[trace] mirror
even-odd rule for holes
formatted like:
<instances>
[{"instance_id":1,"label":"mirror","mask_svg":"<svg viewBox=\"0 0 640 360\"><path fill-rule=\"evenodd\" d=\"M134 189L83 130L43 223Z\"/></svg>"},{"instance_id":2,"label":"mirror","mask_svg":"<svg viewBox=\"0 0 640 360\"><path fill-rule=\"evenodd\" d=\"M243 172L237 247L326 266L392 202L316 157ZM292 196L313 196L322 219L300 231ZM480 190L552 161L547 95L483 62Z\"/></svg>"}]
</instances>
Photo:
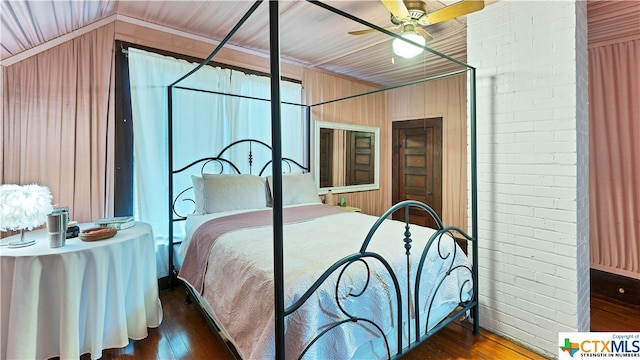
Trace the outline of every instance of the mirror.
<instances>
[{"instance_id":1,"label":"mirror","mask_svg":"<svg viewBox=\"0 0 640 360\"><path fill-rule=\"evenodd\" d=\"M315 169L314 173L315 181L320 190L320 194L326 194L329 189L334 193L339 193L379 189L379 128L375 127L338 123L319 121L315 121L314 136L314 155Z\"/></svg>"}]
</instances>

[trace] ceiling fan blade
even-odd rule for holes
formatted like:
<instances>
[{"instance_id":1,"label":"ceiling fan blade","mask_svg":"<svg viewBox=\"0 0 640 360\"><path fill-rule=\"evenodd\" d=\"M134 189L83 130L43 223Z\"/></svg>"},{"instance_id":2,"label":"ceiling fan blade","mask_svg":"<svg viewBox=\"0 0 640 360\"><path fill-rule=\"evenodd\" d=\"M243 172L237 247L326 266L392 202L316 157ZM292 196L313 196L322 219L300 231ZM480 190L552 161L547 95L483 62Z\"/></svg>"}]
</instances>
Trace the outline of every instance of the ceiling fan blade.
<instances>
[{"instance_id":1,"label":"ceiling fan blade","mask_svg":"<svg viewBox=\"0 0 640 360\"><path fill-rule=\"evenodd\" d=\"M402 0L381 0L384 5L385 5L392 15L400 19L405 20L410 19L411 16L406 6Z\"/></svg>"},{"instance_id":2,"label":"ceiling fan blade","mask_svg":"<svg viewBox=\"0 0 640 360\"><path fill-rule=\"evenodd\" d=\"M424 37L427 41L433 40L433 36L424 29L418 26L416 29L417 33Z\"/></svg>"},{"instance_id":3,"label":"ceiling fan blade","mask_svg":"<svg viewBox=\"0 0 640 360\"><path fill-rule=\"evenodd\" d=\"M347 34L354 35L360 35L372 33L377 32L379 31L375 29L366 29L364 30L352 31ZM392 26L384 27L384 29L389 31L393 31L399 28L400 26L398 25L396 26Z\"/></svg>"},{"instance_id":4,"label":"ceiling fan blade","mask_svg":"<svg viewBox=\"0 0 640 360\"><path fill-rule=\"evenodd\" d=\"M420 23L424 25L430 25L434 24L471 13L480 10L484 8L484 0L463 0L456 3L436 11L427 14L425 19L421 19Z\"/></svg>"}]
</instances>

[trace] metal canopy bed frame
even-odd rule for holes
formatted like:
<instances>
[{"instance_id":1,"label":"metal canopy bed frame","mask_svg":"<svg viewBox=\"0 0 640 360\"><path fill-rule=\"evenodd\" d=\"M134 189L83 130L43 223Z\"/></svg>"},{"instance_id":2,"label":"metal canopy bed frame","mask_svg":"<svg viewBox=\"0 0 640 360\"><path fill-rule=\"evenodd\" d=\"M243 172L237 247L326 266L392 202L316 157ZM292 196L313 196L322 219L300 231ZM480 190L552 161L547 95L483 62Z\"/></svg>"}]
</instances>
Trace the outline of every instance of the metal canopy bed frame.
<instances>
[{"instance_id":1,"label":"metal canopy bed frame","mask_svg":"<svg viewBox=\"0 0 640 360\"><path fill-rule=\"evenodd\" d=\"M183 168L174 170L173 116L175 109L172 97L174 89L201 91L178 86L180 82L195 73L212 59L261 4L263 0L257 0L209 56L196 68L168 86L168 100L169 116L168 120L169 212L169 280L172 287L177 274L174 263L174 221L185 220L184 216L177 215L174 207L177 199L184 194L184 190L174 197L174 176L189 167L211 161L228 162L223 155L228 148L243 142L255 143L268 148L271 153L271 160L260 169L260 176L270 164L272 170L273 186L272 190L274 286L275 338L275 359L285 359L285 318L296 311L322 283L332 273L364 259L376 259L385 265L392 275L397 297L397 322L403 324L403 308L411 315L411 302L419 303L419 280L415 281L415 299L401 300L398 282L388 264L379 254L368 252L367 248L373 234L383 221L396 211L405 211L406 219L404 246L408 259L411 251L411 237L408 212L409 208L421 208L434 218L439 228L429 241L428 246L442 238L442 234L451 234L455 232L471 243L471 257L472 299L459 304L451 314L430 330L418 331L405 343L402 333L403 326L398 326L397 339L397 353L393 354L385 337L387 352L390 358L397 358L405 354L451 322L470 312L474 336L479 334L477 190L476 149L476 99L475 68L424 46L424 50L463 67L464 70L421 79L404 84L316 104L289 104L301 106L305 111L307 146L310 147L311 109L316 106L388 90L467 72L469 81L469 117L471 204L471 223L472 237L457 227L445 227L432 209L417 201L406 201L395 205L381 216L364 240L360 251L344 258L329 268L300 299L285 309L284 279L282 179L283 163L297 166L308 171L310 162L310 151L307 147L305 165L282 156L282 146L281 105L286 103L281 101L279 84L280 74L279 6L277 1L268 1L269 6L271 99L255 99L270 101L272 147L260 141L250 140L237 141L228 146L215 157L200 159ZM310 3L396 38L401 36L320 2L306 0ZM333 326L339 326L346 322L369 321L360 317L352 316L345 311L346 318ZM415 329L420 329L419 311L415 311ZM425 248L419 268L424 264ZM305 351L315 342L317 338L312 340ZM323 330L319 337L333 328ZM208 318L210 325L218 327ZM232 96L243 96L235 94L221 94ZM233 356L238 354L230 349ZM411 282L407 278L407 288ZM248 161L252 162L251 152Z\"/></svg>"}]
</instances>

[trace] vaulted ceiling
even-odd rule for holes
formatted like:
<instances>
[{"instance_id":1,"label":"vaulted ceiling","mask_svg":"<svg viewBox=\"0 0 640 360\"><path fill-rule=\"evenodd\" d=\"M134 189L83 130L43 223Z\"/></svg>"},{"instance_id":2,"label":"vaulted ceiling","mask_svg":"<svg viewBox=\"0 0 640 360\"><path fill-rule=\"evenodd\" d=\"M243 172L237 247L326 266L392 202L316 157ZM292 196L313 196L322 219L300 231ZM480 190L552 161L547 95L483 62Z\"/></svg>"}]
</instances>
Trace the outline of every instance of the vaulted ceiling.
<instances>
[{"instance_id":1,"label":"vaulted ceiling","mask_svg":"<svg viewBox=\"0 0 640 360\"><path fill-rule=\"evenodd\" d=\"M216 41L221 41L255 3L251 1L150 1L128 0L43 0L9 1L0 1L0 36L2 65L6 65L64 37L101 22L122 20ZM421 78L464 69L460 65L440 58L428 52L409 60L393 55L391 47L392 36L379 32L356 36L348 35L350 31L366 29L365 25L335 14L306 1L280 1L281 52L284 60L306 67L322 69L387 86L392 86ZM588 0L589 39L591 43L623 36L637 36L640 28L640 1ZM425 27L434 38L426 46L461 62L466 62L466 16ZM268 1L264 1L227 43L238 49L268 56ZM383 27L391 25L390 13L380 0L324 1L328 5L371 23ZM425 0L429 13L454 3L458 0ZM493 0L485 2L488 6Z\"/></svg>"},{"instance_id":2,"label":"vaulted ceiling","mask_svg":"<svg viewBox=\"0 0 640 360\"><path fill-rule=\"evenodd\" d=\"M1 59L5 63L25 52L97 22L112 19L136 22L218 41L224 38L254 3L250 1L148 1L113 0L94 1L38 0L34 1L1 1ZM335 14L306 1L281 1L280 5L281 51L284 60L303 66L322 69L344 74L386 86L392 86L420 76L427 76L464 68L449 61L441 60L429 52L409 60L393 56L391 45L393 38L386 34L378 32L362 35L348 35L349 31L368 29L365 25ZM466 20L464 16L426 27L433 38L426 46L462 62L466 62ZM257 53L268 53L269 26L268 19L268 1L264 1L227 43L237 48ZM380 0L359 0L355 1L325 1L328 5L381 27L392 25L389 12ZM458 2L455 0L425 0L430 12Z\"/></svg>"}]
</instances>

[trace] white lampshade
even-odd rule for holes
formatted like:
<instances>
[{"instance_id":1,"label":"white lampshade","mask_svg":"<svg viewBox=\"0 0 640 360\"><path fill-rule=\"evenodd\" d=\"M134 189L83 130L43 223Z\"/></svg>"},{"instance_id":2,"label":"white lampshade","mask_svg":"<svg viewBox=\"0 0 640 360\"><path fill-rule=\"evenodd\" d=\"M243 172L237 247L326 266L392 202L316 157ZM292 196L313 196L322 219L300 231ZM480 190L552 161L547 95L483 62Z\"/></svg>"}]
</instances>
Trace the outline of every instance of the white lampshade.
<instances>
[{"instance_id":1,"label":"white lampshade","mask_svg":"<svg viewBox=\"0 0 640 360\"><path fill-rule=\"evenodd\" d=\"M397 55L406 58L411 58L416 56L423 52L423 49L412 44L406 42L400 39L394 39L392 44L394 52ZM421 46L425 46L425 38L415 32L404 32L401 36L406 39L421 45Z\"/></svg>"},{"instance_id":2,"label":"white lampshade","mask_svg":"<svg viewBox=\"0 0 640 360\"><path fill-rule=\"evenodd\" d=\"M13 230L21 230L21 240L9 243L9 248L23 247L35 244L35 240L24 241L24 229L30 230L45 223L47 219L47 215L52 212L53 208L51 203L52 196L48 187L35 184L24 185L8 184L0 184L0 231Z\"/></svg>"}]
</instances>

